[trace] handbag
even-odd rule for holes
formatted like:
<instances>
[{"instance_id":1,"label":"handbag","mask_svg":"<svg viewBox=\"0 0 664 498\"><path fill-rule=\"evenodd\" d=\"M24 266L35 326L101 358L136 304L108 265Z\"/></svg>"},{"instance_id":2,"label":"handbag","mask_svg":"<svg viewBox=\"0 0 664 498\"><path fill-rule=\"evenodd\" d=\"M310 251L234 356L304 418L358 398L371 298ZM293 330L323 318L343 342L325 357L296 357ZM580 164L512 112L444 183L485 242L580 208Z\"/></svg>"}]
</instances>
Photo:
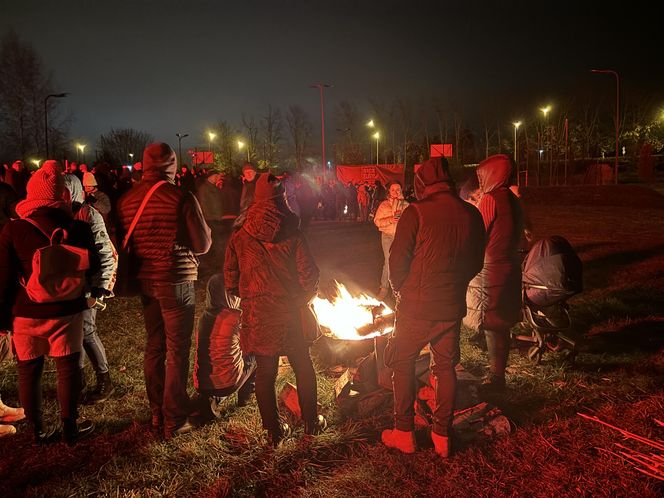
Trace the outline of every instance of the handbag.
<instances>
[{"instance_id":1,"label":"handbag","mask_svg":"<svg viewBox=\"0 0 664 498\"><path fill-rule=\"evenodd\" d=\"M300 308L301 322L302 331L305 342L309 343L313 343L322 335L316 314L311 303L308 303Z\"/></svg>"},{"instance_id":2,"label":"handbag","mask_svg":"<svg viewBox=\"0 0 664 498\"><path fill-rule=\"evenodd\" d=\"M116 281L114 289L115 295L121 297L132 297L140 294L140 281L136 278L139 268L139 262L133 253L133 248L130 240L134 230L146 206L148 201L157 188L166 183L165 179L154 184L144 198L131 223L118 252L118 267Z\"/></svg>"}]
</instances>

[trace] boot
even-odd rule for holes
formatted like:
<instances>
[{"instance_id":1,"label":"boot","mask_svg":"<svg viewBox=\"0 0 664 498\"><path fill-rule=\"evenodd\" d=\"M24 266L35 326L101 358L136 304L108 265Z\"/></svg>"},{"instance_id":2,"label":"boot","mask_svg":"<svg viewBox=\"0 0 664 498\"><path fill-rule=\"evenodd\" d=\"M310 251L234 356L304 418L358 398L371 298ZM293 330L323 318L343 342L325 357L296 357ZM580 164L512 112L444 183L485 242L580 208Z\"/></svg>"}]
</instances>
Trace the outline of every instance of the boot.
<instances>
[{"instance_id":1,"label":"boot","mask_svg":"<svg viewBox=\"0 0 664 498\"><path fill-rule=\"evenodd\" d=\"M82 420L80 423L71 419L63 419L63 433L65 442L71 447L80 441L86 439L92 435L95 427L91 421L87 420Z\"/></svg>"},{"instance_id":2,"label":"boot","mask_svg":"<svg viewBox=\"0 0 664 498\"><path fill-rule=\"evenodd\" d=\"M310 435L318 435L325 431L327 427L327 423L326 419L322 415L318 415L315 421L311 423L305 422L304 429L305 434Z\"/></svg>"},{"instance_id":3,"label":"boot","mask_svg":"<svg viewBox=\"0 0 664 498\"><path fill-rule=\"evenodd\" d=\"M35 445L44 445L54 443L60 441L61 437L61 433L59 428L57 427L46 430L43 426L43 422L41 420L37 420L31 421L31 425L33 430L33 441Z\"/></svg>"},{"instance_id":4,"label":"boot","mask_svg":"<svg viewBox=\"0 0 664 498\"><path fill-rule=\"evenodd\" d=\"M0 398L0 422L15 422L21 420L25 418L24 409L22 408L18 408L10 407L4 404Z\"/></svg>"},{"instance_id":5,"label":"boot","mask_svg":"<svg viewBox=\"0 0 664 498\"><path fill-rule=\"evenodd\" d=\"M440 457L445 458L449 457L450 450L449 437L440 435L432 431L431 436L432 442L434 443L435 451Z\"/></svg>"},{"instance_id":6,"label":"boot","mask_svg":"<svg viewBox=\"0 0 664 498\"><path fill-rule=\"evenodd\" d=\"M388 447L397 449L403 453L410 454L415 453L416 449L416 445L414 433L413 431L403 431L395 429L390 429L382 431L381 439L384 445Z\"/></svg>"},{"instance_id":7,"label":"boot","mask_svg":"<svg viewBox=\"0 0 664 498\"><path fill-rule=\"evenodd\" d=\"M288 424L283 422L279 422L279 428L275 431L268 431L268 440L271 446L275 448L281 445L283 441L292 435L292 430Z\"/></svg>"},{"instance_id":8,"label":"boot","mask_svg":"<svg viewBox=\"0 0 664 498\"><path fill-rule=\"evenodd\" d=\"M97 404L105 401L113 394L115 390L110 378L110 374L108 371L104 373L97 373L97 384L94 390L89 395L86 400L87 404Z\"/></svg>"}]
</instances>

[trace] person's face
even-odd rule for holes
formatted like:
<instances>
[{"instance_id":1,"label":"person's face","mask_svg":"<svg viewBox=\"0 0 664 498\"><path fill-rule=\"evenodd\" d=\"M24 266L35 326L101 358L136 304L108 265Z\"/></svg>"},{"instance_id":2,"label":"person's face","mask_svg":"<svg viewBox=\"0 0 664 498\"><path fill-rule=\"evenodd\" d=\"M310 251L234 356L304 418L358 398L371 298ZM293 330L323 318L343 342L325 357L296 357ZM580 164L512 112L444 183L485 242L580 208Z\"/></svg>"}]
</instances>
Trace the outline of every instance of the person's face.
<instances>
[{"instance_id":1,"label":"person's face","mask_svg":"<svg viewBox=\"0 0 664 498\"><path fill-rule=\"evenodd\" d=\"M394 184L390 186L389 193L390 197L396 199L401 197L402 195L402 190L399 184Z\"/></svg>"},{"instance_id":2,"label":"person's face","mask_svg":"<svg viewBox=\"0 0 664 498\"><path fill-rule=\"evenodd\" d=\"M96 191L96 187L94 186L85 186L84 189L85 192L89 194L93 193Z\"/></svg>"},{"instance_id":3,"label":"person's face","mask_svg":"<svg viewBox=\"0 0 664 498\"><path fill-rule=\"evenodd\" d=\"M253 181L256 176L256 171L252 169L246 169L243 173L244 179L249 182Z\"/></svg>"}]
</instances>

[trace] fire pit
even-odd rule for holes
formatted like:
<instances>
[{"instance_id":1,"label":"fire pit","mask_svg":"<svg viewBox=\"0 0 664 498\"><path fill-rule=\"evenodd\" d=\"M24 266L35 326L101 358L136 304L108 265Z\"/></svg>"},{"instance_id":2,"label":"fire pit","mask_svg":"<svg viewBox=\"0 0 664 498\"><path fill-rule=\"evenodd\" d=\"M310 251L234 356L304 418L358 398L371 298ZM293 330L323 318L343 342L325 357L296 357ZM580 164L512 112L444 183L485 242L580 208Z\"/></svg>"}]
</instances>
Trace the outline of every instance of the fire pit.
<instances>
[{"instance_id":1,"label":"fire pit","mask_svg":"<svg viewBox=\"0 0 664 498\"><path fill-rule=\"evenodd\" d=\"M354 366L355 360L368 354L375 348L373 338L387 334L392 331L394 322L394 312L384 303L366 294L352 295L343 284L335 282L336 288L335 295L330 299L316 297L312 303L324 335L319 342L320 346L319 353L323 360L332 364L349 364Z\"/></svg>"}]
</instances>

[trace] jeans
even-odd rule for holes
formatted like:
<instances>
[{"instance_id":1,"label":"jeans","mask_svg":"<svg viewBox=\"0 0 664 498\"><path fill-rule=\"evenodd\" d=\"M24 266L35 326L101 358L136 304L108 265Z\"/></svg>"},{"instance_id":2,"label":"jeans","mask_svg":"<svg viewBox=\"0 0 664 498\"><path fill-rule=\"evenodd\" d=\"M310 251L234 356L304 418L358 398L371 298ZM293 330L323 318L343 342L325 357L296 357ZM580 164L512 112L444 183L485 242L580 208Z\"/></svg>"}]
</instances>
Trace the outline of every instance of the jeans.
<instances>
[{"instance_id":1,"label":"jeans","mask_svg":"<svg viewBox=\"0 0 664 498\"><path fill-rule=\"evenodd\" d=\"M460 322L450 322L432 321L397 315L395 329L389 340L385 353L385 363L393 369L394 410L395 428L404 431L414 431L414 405L416 393L415 362L423 347L429 342L431 350L431 371L435 379L435 405L433 430L437 435L447 436L452 425L454 401L456 392L456 376L455 367L460 358L459 340Z\"/></svg>"},{"instance_id":2,"label":"jeans","mask_svg":"<svg viewBox=\"0 0 664 498\"><path fill-rule=\"evenodd\" d=\"M381 279L380 287L384 289L390 289L389 274L389 260L390 248L394 240L393 236L382 233L381 236L381 241L384 257L384 263L382 272Z\"/></svg>"},{"instance_id":3,"label":"jeans","mask_svg":"<svg viewBox=\"0 0 664 498\"><path fill-rule=\"evenodd\" d=\"M257 363L255 393L264 428L272 435L280 433L280 426L275 388L275 383L278 370L279 356L256 356ZM308 347L304 344L287 353L288 360L295 374L297 387L298 400L300 405L303 421L313 426L317 419L317 382Z\"/></svg>"},{"instance_id":4,"label":"jeans","mask_svg":"<svg viewBox=\"0 0 664 498\"><path fill-rule=\"evenodd\" d=\"M83 319L83 348L85 351L86 355L81 354L79 362L79 368L83 369L85 357L87 355L96 374L105 374L109 369L108 362L104 346L97 332L96 320L97 308L90 308L82 311Z\"/></svg>"},{"instance_id":5,"label":"jeans","mask_svg":"<svg viewBox=\"0 0 664 498\"><path fill-rule=\"evenodd\" d=\"M189 398L187 392L187 383L189 375L189 358L194 321L195 301L194 282L172 283L145 280L141 282L141 299L143 306L147 338L144 359L144 372L148 399L153 417L163 418L165 432L173 431L185 423L188 415Z\"/></svg>"}]
</instances>

